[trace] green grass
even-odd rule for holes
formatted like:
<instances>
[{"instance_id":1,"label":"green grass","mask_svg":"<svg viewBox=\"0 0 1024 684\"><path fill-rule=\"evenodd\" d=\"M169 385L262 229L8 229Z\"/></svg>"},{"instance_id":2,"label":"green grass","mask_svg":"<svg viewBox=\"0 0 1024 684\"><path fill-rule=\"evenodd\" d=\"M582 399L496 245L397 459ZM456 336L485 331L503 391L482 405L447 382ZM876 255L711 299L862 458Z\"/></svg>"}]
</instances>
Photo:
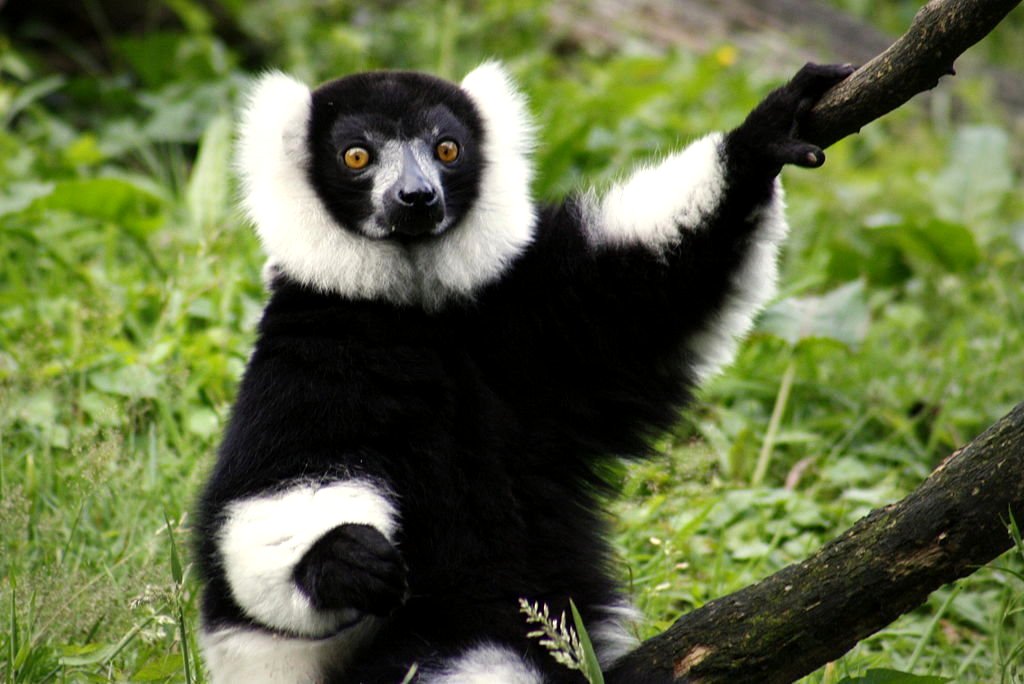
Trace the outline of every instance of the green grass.
<instances>
[{"instance_id":1,"label":"green grass","mask_svg":"<svg viewBox=\"0 0 1024 684\"><path fill-rule=\"evenodd\" d=\"M240 48L211 34L206 5L180 0L172 5L188 28L105 41L110 66L91 66L86 46L65 43L42 49L0 38L0 57L0 469L0 671L4 682L204 681L195 643L196 604L187 551L189 509L211 459L251 343L262 301L259 245L232 207L230 119L247 77ZM613 505L622 570L646 616L644 637L665 628L679 614L802 558L874 507L896 500L916 485L939 460L1019 402L1024 366L1024 234L1020 139L993 110L984 85L965 75L942 87L927 106L908 106L830 150L824 170L786 172L793 235L785 253L782 308L859 280L846 307L828 314L825 327L850 334L786 342L767 318L727 372L714 380L662 444L662 457L622 473L624 498ZM638 52L599 56L569 49L548 28L540 0L420 3L416 8L373 10L340 4L327 19L304 0L242 4L224 1L264 60L315 82L350 70L381 66L419 68L455 78L492 54L508 61L529 94L541 128L537 192L552 197L584 181L602 185L636 162L710 130L733 126L770 87L799 67L720 50L706 56ZM808 680L828 683L878 667L985 683L1024 681L1024 554L1018 549L933 599ZM87 66L68 72L51 65L69 61ZM784 377L791 378L786 401L778 401Z\"/></svg>"}]
</instances>

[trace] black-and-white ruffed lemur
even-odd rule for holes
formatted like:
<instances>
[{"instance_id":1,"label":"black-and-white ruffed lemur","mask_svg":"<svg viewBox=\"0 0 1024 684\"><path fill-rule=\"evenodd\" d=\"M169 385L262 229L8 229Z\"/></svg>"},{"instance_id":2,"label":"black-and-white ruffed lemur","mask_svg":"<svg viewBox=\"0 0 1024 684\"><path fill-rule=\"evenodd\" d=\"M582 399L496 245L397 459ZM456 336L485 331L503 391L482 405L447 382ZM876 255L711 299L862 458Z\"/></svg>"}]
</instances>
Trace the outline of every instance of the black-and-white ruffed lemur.
<instances>
[{"instance_id":1,"label":"black-and-white ruffed lemur","mask_svg":"<svg viewBox=\"0 0 1024 684\"><path fill-rule=\"evenodd\" d=\"M634 646L628 623L634 616L611 565L600 501L607 488L599 466L608 459L644 455L652 437L670 427L695 386L731 358L737 340L775 289L777 250L787 231L778 176L782 165L819 166L824 152L797 137L799 117L852 67L807 65L728 134L712 134L628 176L602 194L582 192L551 206L537 206L530 196L532 132L526 104L500 65L486 62L457 85L415 72L376 72L348 76L311 89L278 72L258 80L243 117L238 148L244 207L269 257L272 292L219 454L198 507L197 558L202 582L202 649L214 683L315 682L398 684L416 666L412 681L422 684L524 684L583 681L531 639L518 599L545 604L558 616L574 600L605 666Z\"/></svg>"}]
</instances>

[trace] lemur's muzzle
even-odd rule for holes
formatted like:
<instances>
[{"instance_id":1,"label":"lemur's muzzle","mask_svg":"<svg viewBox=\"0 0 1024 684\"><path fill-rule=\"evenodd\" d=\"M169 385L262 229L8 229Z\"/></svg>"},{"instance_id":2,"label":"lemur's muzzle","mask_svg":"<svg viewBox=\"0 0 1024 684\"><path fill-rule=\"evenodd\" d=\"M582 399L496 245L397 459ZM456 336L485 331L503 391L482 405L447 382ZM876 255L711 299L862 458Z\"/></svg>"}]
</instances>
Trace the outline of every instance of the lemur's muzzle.
<instances>
[{"instance_id":1,"label":"lemur's muzzle","mask_svg":"<svg viewBox=\"0 0 1024 684\"><path fill-rule=\"evenodd\" d=\"M400 177L387 193L386 216L392 231L405 236L420 236L432 233L444 219L445 213L443 190L430 180L409 146L404 146L402 152L402 167Z\"/></svg>"}]
</instances>

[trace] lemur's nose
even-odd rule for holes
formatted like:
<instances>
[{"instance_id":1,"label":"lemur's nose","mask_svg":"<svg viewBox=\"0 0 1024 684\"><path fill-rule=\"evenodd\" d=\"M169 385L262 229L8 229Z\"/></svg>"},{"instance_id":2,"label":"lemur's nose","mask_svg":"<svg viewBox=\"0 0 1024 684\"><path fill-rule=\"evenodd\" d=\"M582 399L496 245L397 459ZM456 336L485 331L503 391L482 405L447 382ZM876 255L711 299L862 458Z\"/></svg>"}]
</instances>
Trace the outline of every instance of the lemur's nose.
<instances>
[{"instance_id":1,"label":"lemur's nose","mask_svg":"<svg viewBox=\"0 0 1024 684\"><path fill-rule=\"evenodd\" d=\"M408 207L431 207L438 201L438 193L426 176L411 149L407 146L403 151L402 174L397 184L397 198L400 203Z\"/></svg>"},{"instance_id":2,"label":"lemur's nose","mask_svg":"<svg viewBox=\"0 0 1024 684\"><path fill-rule=\"evenodd\" d=\"M399 201L403 204L410 207L428 207L433 205L438 201L437 193L432 186L426 185L403 184L399 189L397 195Z\"/></svg>"}]
</instances>

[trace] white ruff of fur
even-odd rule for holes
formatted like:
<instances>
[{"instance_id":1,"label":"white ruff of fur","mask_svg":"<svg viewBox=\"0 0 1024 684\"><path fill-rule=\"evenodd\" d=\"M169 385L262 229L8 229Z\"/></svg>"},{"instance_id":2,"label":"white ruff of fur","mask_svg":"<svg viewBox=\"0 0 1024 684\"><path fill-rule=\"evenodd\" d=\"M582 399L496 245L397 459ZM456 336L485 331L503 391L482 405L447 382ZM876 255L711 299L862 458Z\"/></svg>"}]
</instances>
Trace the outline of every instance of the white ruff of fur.
<instances>
[{"instance_id":1,"label":"white ruff of fur","mask_svg":"<svg viewBox=\"0 0 1024 684\"><path fill-rule=\"evenodd\" d=\"M308 131L311 112L311 91L303 84L277 71L264 75L255 85L242 119L238 149L238 166L242 181L242 206L255 227L272 266L311 288L356 299L384 299L400 303L419 303L435 309L451 298L470 298L480 287L500 276L508 265L532 240L535 218L529 187L533 172L529 156L533 145L533 128L524 99L500 64L487 62L468 74L461 85L481 116L484 131L482 144L485 161L477 201L459 225L437 239L406 249L396 243L357 235L336 224L307 178L310 161Z\"/></svg>"},{"instance_id":2,"label":"white ruff of fur","mask_svg":"<svg viewBox=\"0 0 1024 684\"><path fill-rule=\"evenodd\" d=\"M682 231L699 230L719 207L726 185L722 134L714 133L702 138L656 165L641 168L623 182L615 185L600 200L592 195L585 206L585 219L589 225L589 237L593 244L615 246L641 244L658 253L678 243ZM756 225L748 254L733 275L731 292L718 312L710 318L704 329L689 340L688 346L694 357L694 372L702 383L732 361L739 339L748 333L758 312L775 293L778 249L788 232L784 211L784 196L780 182L776 181L775 192L771 201L756 210L750 218Z\"/></svg>"},{"instance_id":3,"label":"white ruff of fur","mask_svg":"<svg viewBox=\"0 0 1024 684\"><path fill-rule=\"evenodd\" d=\"M255 226L265 251L276 268L302 283L321 291L339 292L354 298L387 298L399 301L412 300L415 280L412 266L397 244L371 240L352 234L337 225L310 183L307 173L310 162L308 131L311 112L311 93L307 86L279 72L272 72L263 76L255 86L243 116L238 147L238 166L242 181L242 207Z\"/></svg>"},{"instance_id":4,"label":"white ruff of fur","mask_svg":"<svg viewBox=\"0 0 1024 684\"><path fill-rule=\"evenodd\" d=\"M451 664L441 671L424 671L416 681L426 684L543 684L543 678L532 666L509 649L494 645L482 645L471 649L457 657Z\"/></svg>"},{"instance_id":5,"label":"white ruff of fur","mask_svg":"<svg viewBox=\"0 0 1024 684\"><path fill-rule=\"evenodd\" d=\"M369 524L391 540L397 526L395 510L380 488L364 480L349 480L322 485L308 483L264 496L235 501L227 506L225 520L218 536L219 547L232 596L247 615L266 626L300 636L318 637L332 633L339 628L362 617L354 610L318 611L293 580L294 569L305 554L322 535L341 524Z\"/></svg>"},{"instance_id":6,"label":"white ruff of fur","mask_svg":"<svg viewBox=\"0 0 1024 684\"><path fill-rule=\"evenodd\" d=\"M536 216L529 189L532 178L531 158L534 130L524 96L516 90L507 72L497 62L487 62L475 69L463 79L461 86L473 102L482 119L484 166L477 200L457 228L441 236L437 242L420 247L416 253L416 262L423 277L423 297L428 306L439 304L451 293L469 297L479 286L494 280L503 273L507 265L532 242Z\"/></svg>"}]
</instances>

